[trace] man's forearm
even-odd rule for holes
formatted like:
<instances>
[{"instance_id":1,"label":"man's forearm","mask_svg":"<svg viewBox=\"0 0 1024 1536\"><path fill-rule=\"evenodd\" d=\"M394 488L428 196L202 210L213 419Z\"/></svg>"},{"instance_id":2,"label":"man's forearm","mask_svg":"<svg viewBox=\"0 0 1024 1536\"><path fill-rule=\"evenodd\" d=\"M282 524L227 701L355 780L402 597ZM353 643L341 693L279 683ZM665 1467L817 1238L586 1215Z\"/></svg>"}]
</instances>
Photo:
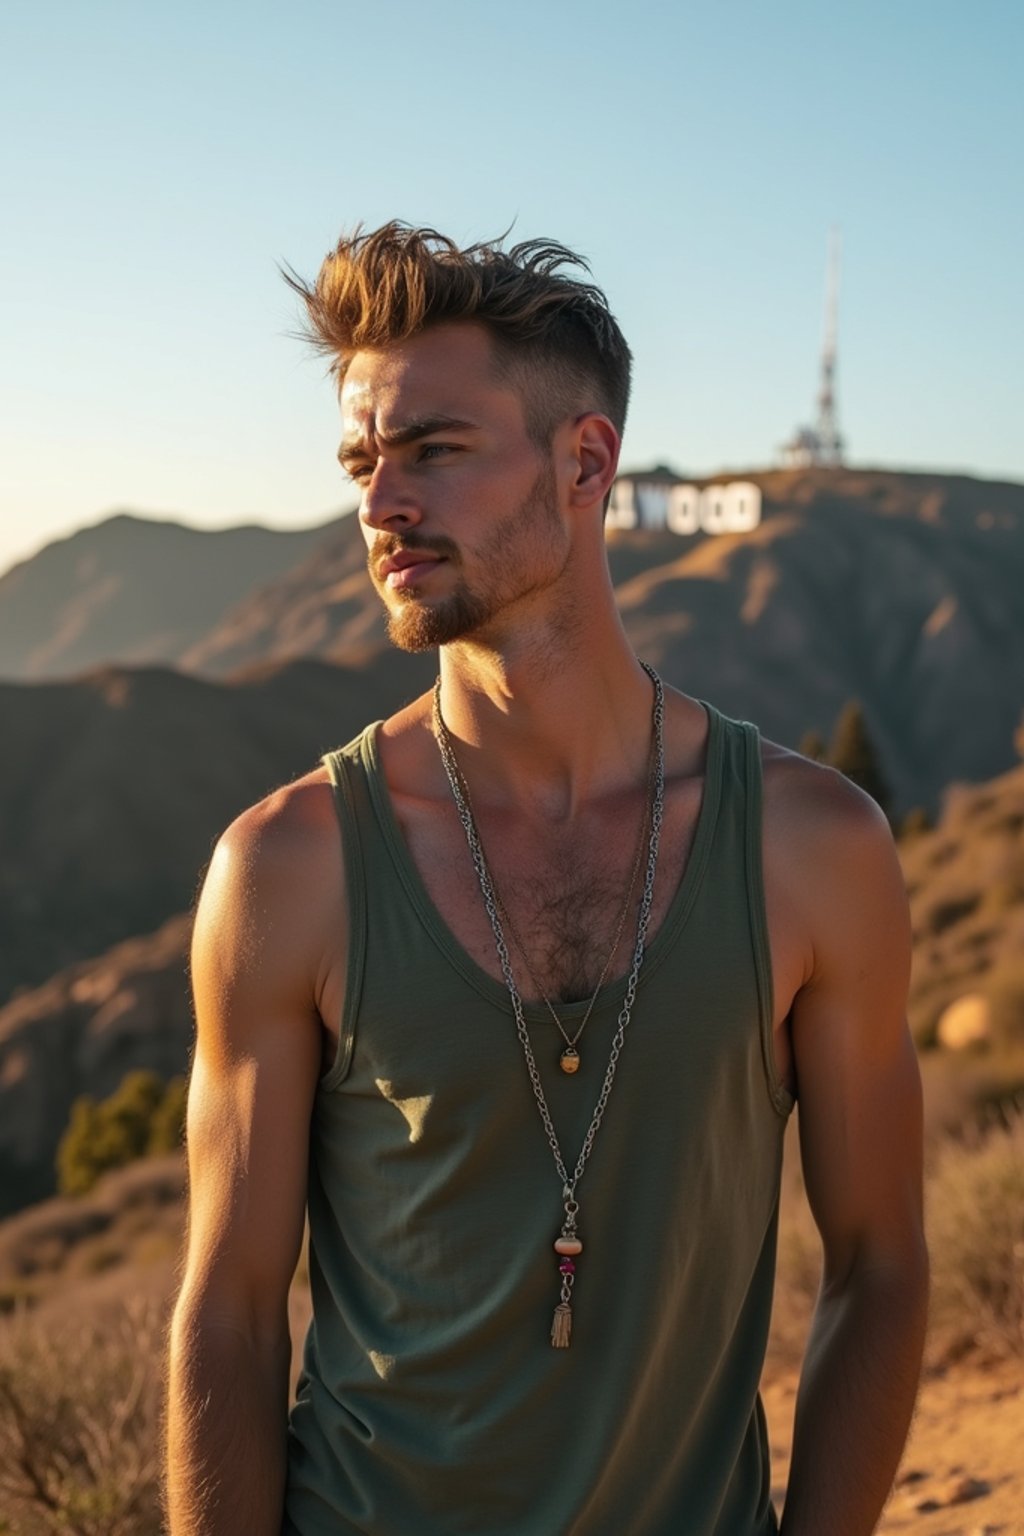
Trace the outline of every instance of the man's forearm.
<instances>
[{"instance_id":1,"label":"man's forearm","mask_svg":"<svg viewBox=\"0 0 1024 1536\"><path fill-rule=\"evenodd\" d=\"M927 1312L927 1264L923 1254L899 1270L869 1271L852 1276L842 1287L823 1291L817 1308L798 1393L791 1471L782 1525L782 1536L871 1536L891 1487L907 1436L919 1379Z\"/></svg>"},{"instance_id":2,"label":"man's forearm","mask_svg":"<svg viewBox=\"0 0 1024 1536\"><path fill-rule=\"evenodd\" d=\"M287 1385L290 1349L287 1334L261 1349L243 1329L221 1319L204 1318L201 1309L180 1301L171 1328L167 1437L166 1495L169 1536L279 1536L282 1522L286 1461Z\"/></svg>"}]
</instances>

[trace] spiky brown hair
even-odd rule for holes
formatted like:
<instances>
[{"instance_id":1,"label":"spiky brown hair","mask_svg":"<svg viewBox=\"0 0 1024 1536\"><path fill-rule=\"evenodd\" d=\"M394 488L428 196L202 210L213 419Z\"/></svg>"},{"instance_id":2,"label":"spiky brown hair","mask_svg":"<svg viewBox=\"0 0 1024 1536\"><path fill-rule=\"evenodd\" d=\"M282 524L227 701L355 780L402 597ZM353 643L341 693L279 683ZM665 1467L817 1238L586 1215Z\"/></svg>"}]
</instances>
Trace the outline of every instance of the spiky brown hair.
<instances>
[{"instance_id":1,"label":"spiky brown hair","mask_svg":"<svg viewBox=\"0 0 1024 1536\"><path fill-rule=\"evenodd\" d=\"M354 352L391 346L445 321L476 321L491 333L498 374L514 383L522 395L527 427L538 444L547 445L557 424L576 411L597 410L609 417L621 435L629 400L631 353L601 289L564 272L566 266L589 272L586 260L563 245L543 239L522 242L505 251L501 239L462 247L437 231L393 221L373 231L357 230L341 239L325 259L312 285L287 268L283 276L305 303L307 340L331 359L331 371L340 386Z\"/></svg>"}]
</instances>

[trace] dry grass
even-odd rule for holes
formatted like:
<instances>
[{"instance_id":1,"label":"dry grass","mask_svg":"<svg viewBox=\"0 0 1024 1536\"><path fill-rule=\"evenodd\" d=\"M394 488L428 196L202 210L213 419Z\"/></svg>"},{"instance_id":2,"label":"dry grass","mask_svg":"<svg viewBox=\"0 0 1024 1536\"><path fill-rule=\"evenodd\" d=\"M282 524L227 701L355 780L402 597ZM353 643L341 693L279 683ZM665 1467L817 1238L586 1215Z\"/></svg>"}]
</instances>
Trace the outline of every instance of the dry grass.
<instances>
[{"instance_id":1,"label":"dry grass","mask_svg":"<svg viewBox=\"0 0 1024 1536\"><path fill-rule=\"evenodd\" d=\"M163 1309L158 1306L122 1304L90 1319L69 1316L59 1326L23 1312L5 1321L0 1333L0 1531L16 1536L156 1536L160 1532L159 1462Z\"/></svg>"},{"instance_id":2,"label":"dry grass","mask_svg":"<svg viewBox=\"0 0 1024 1536\"><path fill-rule=\"evenodd\" d=\"M936 1133L929 1146L926 1179L926 1223L932 1270L932 1292L926 1362L937 1367L970 1354L982 1360L1007 1355L1024 1359L1024 1108L1012 1107L994 1114L982 1128L971 1122L956 1135ZM779 1233L779 1258L768 1366L769 1373L797 1365L802 1355L821 1275L821 1243L805 1201L795 1127L787 1144Z\"/></svg>"},{"instance_id":3,"label":"dry grass","mask_svg":"<svg viewBox=\"0 0 1024 1536\"><path fill-rule=\"evenodd\" d=\"M989 1353L1024 1355L1024 1113L1016 1112L959 1142L948 1141L939 1154L928 1185L928 1225L932 1256L933 1287L932 1302L933 1336L955 1353L974 1347Z\"/></svg>"}]
</instances>

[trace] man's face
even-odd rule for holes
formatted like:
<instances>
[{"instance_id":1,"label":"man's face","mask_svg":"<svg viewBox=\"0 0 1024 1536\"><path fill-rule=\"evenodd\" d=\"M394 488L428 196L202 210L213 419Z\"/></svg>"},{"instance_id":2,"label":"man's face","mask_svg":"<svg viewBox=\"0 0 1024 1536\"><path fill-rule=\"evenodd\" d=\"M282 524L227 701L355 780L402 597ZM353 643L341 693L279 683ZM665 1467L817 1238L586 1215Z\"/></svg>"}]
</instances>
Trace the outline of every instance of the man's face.
<instances>
[{"instance_id":1,"label":"man's face","mask_svg":"<svg viewBox=\"0 0 1024 1536\"><path fill-rule=\"evenodd\" d=\"M405 650L422 650L470 635L496 634L515 621L517 606L558 577L568 557L568 535L559 514L556 476L551 455L542 455L527 434L520 395L497 377L490 337L480 325L465 322L440 325L394 347L356 353L348 367L341 395L343 439L338 458L361 489L360 515L371 578L387 609L391 639Z\"/></svg>"}]
</instances>

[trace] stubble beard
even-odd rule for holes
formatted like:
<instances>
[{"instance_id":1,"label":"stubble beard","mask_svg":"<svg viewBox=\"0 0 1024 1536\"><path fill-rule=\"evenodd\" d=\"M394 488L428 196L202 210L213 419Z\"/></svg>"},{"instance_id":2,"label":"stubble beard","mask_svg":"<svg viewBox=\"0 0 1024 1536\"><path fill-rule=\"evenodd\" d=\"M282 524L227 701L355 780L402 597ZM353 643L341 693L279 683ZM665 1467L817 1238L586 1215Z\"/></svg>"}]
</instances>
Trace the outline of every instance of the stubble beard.
<instances>
[{"instance_id":1,"label":"stubble beard","mask_svg":"<svg viewBox=\"0 0 1024 1536\"><path fill-rule=\"evenodd\" d=\"M490 579L486 588L474 591L461 573L447 596L431 604L411 592L393 591L377 579L373 565L398 549L421 549L440 555L458 569L461 557L454 541L439 536L419 535L415 528L403 537L379 535L368 565L373 583L386 605L388 637L395 646L409 653L426 651L477 634L495 619L509 603L535 587L536 583L523 584L515 553L529 537L550 537L557 520L555 513L555 476L550 462L543 467L523 502L494 528L483 553Z\"/></svg>"}]
</instances>

